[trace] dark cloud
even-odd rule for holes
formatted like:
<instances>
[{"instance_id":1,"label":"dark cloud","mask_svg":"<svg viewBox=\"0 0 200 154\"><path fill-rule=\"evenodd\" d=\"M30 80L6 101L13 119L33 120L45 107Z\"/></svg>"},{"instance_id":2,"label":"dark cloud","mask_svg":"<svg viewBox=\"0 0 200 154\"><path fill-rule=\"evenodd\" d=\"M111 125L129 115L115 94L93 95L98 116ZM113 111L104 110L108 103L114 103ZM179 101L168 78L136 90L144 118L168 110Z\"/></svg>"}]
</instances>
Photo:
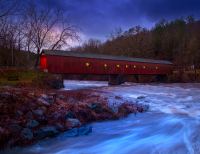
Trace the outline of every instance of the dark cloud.
<instances>
[{"instance_id":1,"label":"dark cloud","mask_svg":"<svg viewBox=\"0 0 200 154\"><path fill-rule=\"evenodd\" d=\"M155 23L164 18L170 21L180 17L189 15L194 14L199 21L200 15L200 9L198 8L200 5L200 1L198 0L147 0L86 0L88 1L80 0L40 0L39 2L43 3L44 5L51 4L55 7L63 9L67 9L70 14L71 19L75 21L79 21L79 25L83 30L82 32L86 39L93 38L106 40L105 36L109 34L109 33L117 27L121 26L123 30L127 30L132 27L139 25L148 29L155 25Z\"/></svg>"}]
</instances>

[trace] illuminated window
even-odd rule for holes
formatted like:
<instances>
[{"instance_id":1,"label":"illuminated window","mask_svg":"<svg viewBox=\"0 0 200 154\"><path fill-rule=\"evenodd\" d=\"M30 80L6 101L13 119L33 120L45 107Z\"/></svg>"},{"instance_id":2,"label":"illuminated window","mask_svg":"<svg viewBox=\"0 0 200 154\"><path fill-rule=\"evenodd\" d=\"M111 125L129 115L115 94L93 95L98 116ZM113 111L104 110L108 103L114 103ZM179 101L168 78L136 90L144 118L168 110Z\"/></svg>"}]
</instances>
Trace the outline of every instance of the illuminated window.
<instances>
[{"instance_id":1,"label":"illuminated window","mask_svg":"<svg viewBox=\"0 0 200 154\"><path fill-rule=\"evenodd\" d=\"M136 68L135 64L134 67L135 68Z\"/></svg>"},{"instance_id":2,"label":"illuminated window","mask_svg":"<svg viewBox=\"0 0 200 154\"><path fill-rule=\"evenodd\" d=\"M107 64L104 64L104 67L107 67Z\"/></svg>"},{"instance_id":3,"label":"illuminated window","mask_svg":"<svg viewBox=\"0 0 200 154\"><path fill-rule=\"evenodd\" d=\"M86 63L86 66L89 66L89 63Z\"/></svg>"},{"instance_id":4,"label":"illuminated window","mask_svg":"<svg viewBox=\"0 0 200 154\"><path fill-rule=\"evenodd\" d=\"M158 69L158 67L155 68Z\"/></svg>"},{"instance_id":5,"label":"illuminated window","mask_svg":"<svg viewBox=\"0 0 200 154\"><path fill-rule=\"evenodd\" d=\"M142 67L145 68L145 66Z\"/></svg>"},{"instance_id":6,"label":"illuminated window","mask_svg":"<svg viewBox=\"0 0 200 154\"><path fill-rule=\"evenodd\" d=\"M128 68L128 65L126 65L126 68Z\"/></svg>"},{"instance_id":7,"label":"illuminated window","mask_svg":"<svg viewBox=\"0 0 200 154\"><path fill-rule=\"evenodd\" d=\"M120 65L117 65L117 67L120 67Z\"/></svg>"}]
</instances>

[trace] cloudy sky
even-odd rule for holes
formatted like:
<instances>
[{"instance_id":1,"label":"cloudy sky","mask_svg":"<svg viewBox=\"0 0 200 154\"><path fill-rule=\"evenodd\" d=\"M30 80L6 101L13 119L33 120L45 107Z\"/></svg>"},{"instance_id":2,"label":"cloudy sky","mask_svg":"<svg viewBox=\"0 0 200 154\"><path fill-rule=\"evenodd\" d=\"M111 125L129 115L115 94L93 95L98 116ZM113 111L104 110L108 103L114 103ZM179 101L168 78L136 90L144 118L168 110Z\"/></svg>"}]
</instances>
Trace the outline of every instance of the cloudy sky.
<instances>
[{"instance_id":1,"label":"cloudy sky","mask_svg":"<svg viewBox=\"0 0 200 154\"><path fill-rule=\"evenodd\" d=\"M39 0L44 4L53 3L54 7L64 8L67 9L70 14L71 19L79 22L79 25L82 29L81 33L82 41L88 40L90 38L101 39L99 40L105 41L108 34L117 27L121 27L123 31L127 30L138 25L139 25L143 28L151 29L158 21L164 18L169 21L173 20L182 16L185 17L192 14L194 15L196 20L200 20L200 0Z\"/></svg>"}]
</instances>

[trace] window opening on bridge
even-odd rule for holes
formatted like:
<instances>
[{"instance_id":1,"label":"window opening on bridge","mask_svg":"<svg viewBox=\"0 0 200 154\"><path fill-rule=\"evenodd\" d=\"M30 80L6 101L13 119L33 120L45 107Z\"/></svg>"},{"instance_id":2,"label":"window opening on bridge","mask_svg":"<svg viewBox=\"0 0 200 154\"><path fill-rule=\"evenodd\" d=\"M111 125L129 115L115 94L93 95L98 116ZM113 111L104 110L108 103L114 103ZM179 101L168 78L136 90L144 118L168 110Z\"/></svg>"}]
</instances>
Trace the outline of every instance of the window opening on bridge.
<instances>
[{"instance_id":1,"label":"window opening on bridge","mask_svg":"<svg viewBox=\"0 0 200 154\"><path fill-rule=\"evenodd\" d=\"M145 66L142 67L145 68Z\"/></svg>"},{"instance_id":2,"label":"window opening on bridge","mask_svg":"<svg viewBox=\"0 0 200 154\"><path fill-rule=\"evenodd\" d=\"M104 67L107 67L107 64L104 64Z\"/></svg>"},{"instance_id":3,"label":"window opening on bridge","mask_svg":"<svg viewBox=\"0 0 200 154\"><path fill-rule=\"evenodd\" d=\"M134 67L135 68L136 68L135 64Z\"/></svg>"},{"instance_id":4,"label":"window opening on bridge","mask_svg":"<svg viewBox=\"0 0 200 154\"><path fill-rule=\"evenodd\" d=\"M158 69L158 67L155 68Z\"/></svg>"},{"instance_id":5,"label":"window opening on bridge","mask_svg":"<svg viewBox=\"0 0 200 154\"><path fill-rule=\"evenodd\" d=\"M126 68L128 68L128 65L126 65Z\"/></svg>"},{"instance_id":6,"label":"window opening on bridge","mask_svg":"<svg viewBox=\"0 0 200 154\"><path fill-rule=\"evenodd\" d=\"M117 67L120 67L120 65L117 65Z\"/></svg>"},{"instance_id":7,"label":"window opening on bridge","mask_svg":"<svg viewBox=\"0 0 200 154\"><path fill-rule=\"evenodd\" d=\"M86 66L89 66L89 63L86 63Z\"/></svg>"}]
</instances>

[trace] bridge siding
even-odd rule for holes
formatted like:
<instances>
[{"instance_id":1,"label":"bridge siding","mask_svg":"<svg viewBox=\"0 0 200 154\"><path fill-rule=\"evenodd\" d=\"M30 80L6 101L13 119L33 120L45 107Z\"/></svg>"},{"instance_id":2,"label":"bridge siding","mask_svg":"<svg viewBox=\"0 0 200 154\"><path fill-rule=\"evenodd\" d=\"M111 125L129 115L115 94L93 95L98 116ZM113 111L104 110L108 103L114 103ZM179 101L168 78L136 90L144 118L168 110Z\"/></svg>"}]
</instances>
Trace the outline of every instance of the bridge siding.
<instances>
[{"instance_id":1,"label":"bridge siding","mask_svg":"<svg viewBox=\"0 0 200 154\"><path fill-rule=\"evenodd\" d=\"M52 55L46 55L47 59L47 66L48 72L53 73L57 73L78 74L173 74L173 65L171 64L149 63L138 62L126 61L115 60L99 59L88 58L72 57L62 56ZM84 65L89 62L89 66ZM107 65L105 69L104 64L108 64ZM118 69L117 65L121 65ZM130 67L126 68L126 66L127 65ZM136 65L136 68L134 68L134 65ZM145 69L142 67L145 66ZM158 69L155 68L158 67Z\"/></svg>"}]
</instances>

